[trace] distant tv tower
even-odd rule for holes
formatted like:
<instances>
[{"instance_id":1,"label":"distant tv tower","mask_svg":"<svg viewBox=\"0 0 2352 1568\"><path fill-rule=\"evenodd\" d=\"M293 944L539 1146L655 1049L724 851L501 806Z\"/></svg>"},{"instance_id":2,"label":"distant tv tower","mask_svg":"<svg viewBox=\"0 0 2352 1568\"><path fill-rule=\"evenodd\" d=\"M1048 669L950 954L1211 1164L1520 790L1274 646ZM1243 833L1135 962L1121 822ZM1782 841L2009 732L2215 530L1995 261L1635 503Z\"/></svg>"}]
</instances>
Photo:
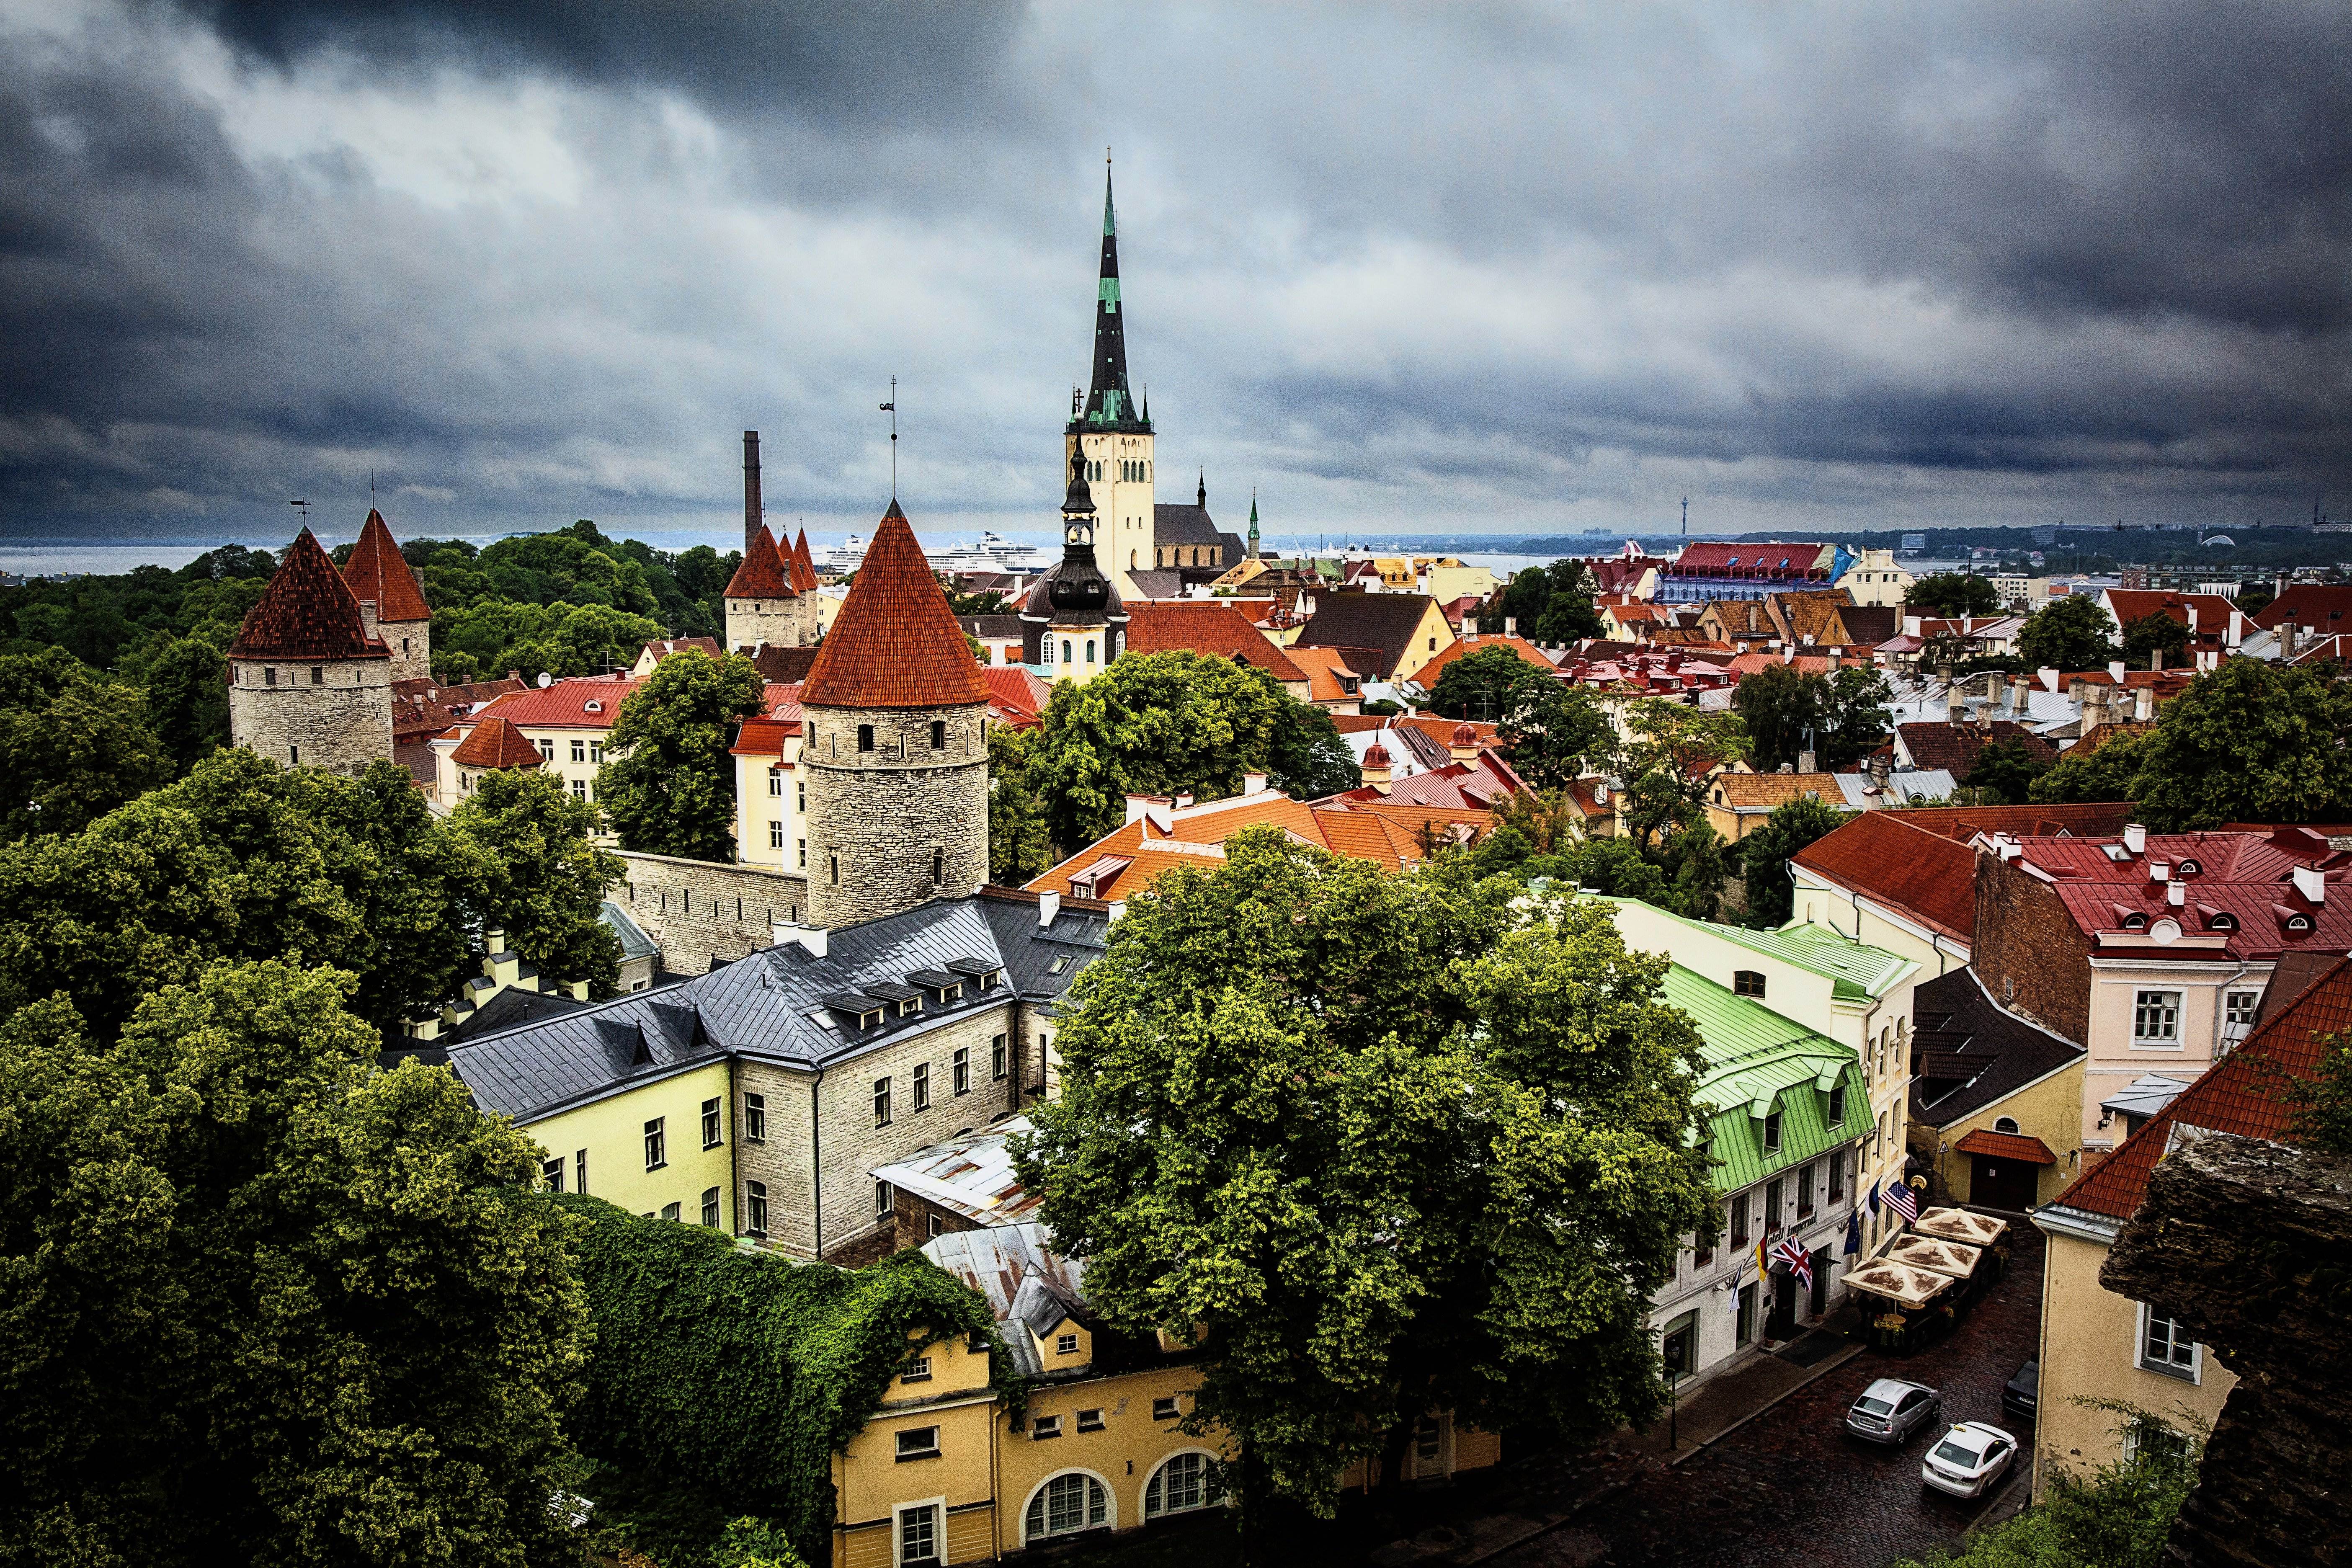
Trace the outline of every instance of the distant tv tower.
<instances>
[{"instance_id":1,"label":"distant tv tower","mask_svg":"<svg viewBox=\"0 0 2352 1568\"><path fill-rule=\"evenodd\" d=\"M1682 513L1681 532L1684 537L1687 536L1688 508L1689 502L1686 495L1682 501Z\"/></svg>"}]
</instances>

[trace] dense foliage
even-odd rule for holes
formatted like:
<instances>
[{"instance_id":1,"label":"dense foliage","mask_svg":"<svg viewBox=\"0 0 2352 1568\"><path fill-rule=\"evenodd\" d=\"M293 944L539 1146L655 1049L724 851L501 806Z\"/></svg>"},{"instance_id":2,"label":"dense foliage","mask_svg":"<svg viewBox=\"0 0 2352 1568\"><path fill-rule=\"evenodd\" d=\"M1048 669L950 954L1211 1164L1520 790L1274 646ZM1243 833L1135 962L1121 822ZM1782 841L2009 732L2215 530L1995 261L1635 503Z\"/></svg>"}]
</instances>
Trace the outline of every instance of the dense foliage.
<instances>
[{"instance_id":1,"label":"dense foliage","mask_svg":"<svg viewBox=\"0 0 2352 1568\"><path fill-rule=\"evenodd\" d=\"M2132 668L2145 669L2157 668L2157 656L2160 656L2163 667L2178 668L2184 663L2191 635L2186 623L2158 611L2137 618L2123 627L2121 655Z\"/></svg>"},{"instance_id":2,"label":"dense foliage","mask_svg":"<svg viewBox=\"0 0 2352 1568\"><path fill-rule=\"evenodd\" d=\"M1026 781L1042 803L1048 836L1064 853L1083 847L1121 825L1128 794L1220 798L1241 794L1245 772L1265 772L1274 786L1299 798L1316 798L1359 785L1360 772L1327 711L1294 699L1265 670L1212 655L1164 652L1123 656L1092 679L1056 685L1038 731L1027 742Z\"/></svg>"},{"instance_id":3,"label":"dense foliage","mask_svg":"<svg viewBox=\"0 0 2352 1568\"><path fill-rule=\"evenodd\" d=\"M1793 883L1788 864L1797 853L1841 826L1853 815L1819 799L1799 798L1775 806L1763 824L1749 833L1738 847L1744 872L1748 914L1753 923L1769 929L1786 923L1793 915Z\"/></svg>"},{"instance_id":4,"label":"dense foliage","mask_svg":"<svg viewBox=\"0 0 2352 1568\"><path fill-rule=\"evenodd\" d=\"M40 833L73 833L171 776L173 763L149 723L143 696L136 688L99 679L61 647L47 647L35 654L0 656L0 843Z\"/></svg>"},{"instance_id":5,"label":"dense foliage","mask_svg":"<svg viewBox=\"0 0 2352 1568\"><path fill-rule=\"evenodd\" d=\"M247 751L224 749L177 783L142 796L71 836L45 836L0 849L0 1012L62 992L93 1026L110 1030L129 1016L142 993L169 984L192 984L213 962L285 959L334 966L357 977L353 1011L383 1029L452 996L493 927L506 931L509 947L549 973L609 987L617 972L617 943L590 931L618 865L587 845L588 818L544 781L500 791L442 821L429 813L405 769L380 761L355 778L282 766Z\"/></svg>"},{"instance_id":6,"label":"dense foliage","mask_svg":"<svg viewBox=\"0 0 2352 1568\"><path fill-rule=\"evenodd\" d=\"M1448 661L1431 689L1427 706L1432 712L1445 718L1499 723L1509 721L1549 688L1560 684L1549 671L1534 666L1506 643L1491 643Z\"/></svg>"},{"instance_id":7,"label":"dense foliage","mask_svg":"<svg viewBox=\"0 0 2352 1568\"><path fill-rule=\"evenodd\" d=\"M2054 599L2028 617L2016 637L2019 653L2031 668L2081 672L2101 670L2122 656L2114 642L2115 623L2093 597L2078 595Z\"/></svg>"},{"instance_id":8,"label":"dense foliage","mask_svg":"<svg viewBox=\"0 0 2352 1568\"><path fill-rule=\"evenodd\" d=\"M2134 782L2145 767L2149 733L2115 732L2093 746L2081 742L2061 753L2055 763L2032 780L2026 796L2033 803L2098 803L2131 800Z\"/></svg>"},{"instance_id":9,"label":"dense foliage","mask_svg":"<svg viewBox=\"0 0 2352 1568\"><path fill-rule=\"evenodd\" d=\"M1891 731L1890 689L1883 674L1867 667L1847 666L1827 675L1801 672L1792 664L1773 665L1740 679L1731 700L1751 740L1753 765L1766 772L1800 762L1804 752L1812 752L1817 770L1832 772L1857 763L1885 742Z\"/></svg>"},{"instance_id":10,"label":"dense foliage","mask_svg":"<svg viewBox=\"0 0 2352 1568\"><path fill-rule=\"evenodd\" d=\"M1918 578L1905 595L1907 605L1946 618L1995 615L2003 608L1996 588L1988 577L1968 573L1938 573Z\"/></svg>"},{"instance_id":11,"label":"dense foliage","mask_svg":"<svg viewBox=\"0 0 2352 1568\"><path fill-rule=\"evenodd\" d=\"M1984 745L1961 783L1976 793L1979 805L2021 805L2032 798L2032 786L2051 765L2040 759L2018 739L1995 740Z\"/></svg>"},{"instance_id":12,"label":"dense foliage","mask_svg":"<svg viewBox=\"0 0 2352 1568\"><path fill-rule=\"evenodd\" d=\"M1599 588L1582 562L1564 557L1541 567L1529 566L1513 574L1480 607L1480 626L1487 631L1502 632L1508 619L1521 637L1554 647L1601 636L1604 628L1594 601Z\"/></svg>"},{"instance_id":13,"label":"dense foliage","mask_svg":"<svg viewBox=\"0 0 2352 1568\"><path fill-rule=\"evenodd\" d=\"M1527 700L1500 725L1499 734L1506 758L1523 779L1542 788L1559 788L1612 765L1618 750L1616 730L1605 707L1590 689L1544 678Z\"/></svg>"},{"instance_id":14,"label":"dense foliage","mask_svg":"<svg viewBox=\"0 0 2352 1568\"><path fill-rule=\"evenodd\" d=\"M581 1281L597 1337L574 1429L595 1456L672 1476L690 1477L741 1509L777 1521L808 1562L829 1563L833 1501L829 1457L856 1435L908 1355L951 1336L995 1337L986 1301L917 1251L902 1251L858 1271L795 1263L698 1226L640 1218L594 1197L572 1194L548 1199L577 1217ZM1011 1375L1000 1348L992 1356L1000 1376Z\"/></svg>"},{"instance_id":15,"label":"dense foliage","mask_svg":"<svg viewBox=\"0 0 2352 1568\"><path fill-rule=\"evenodd\" d=\"M1400 1458L1414 1420L1435 1407L1487 1430L1521 1423L1582 1438L1649 1417L1663 1397L1647 1308L1683 1233L1707 1226L1712 1208L1703 1160L1687 1149L1699 1040L1689 1019L1655 1001L1664 961L1627 952L1604 906L1549 904L1522 920L1508 880L1478 881L1454 858L1408 878L1322 854L1264 827L1235 836L1215 870L1171 872L1129 903L1062 1031L1063 1097L1034 1109L1035 1137L1016 1141L1015 1163L1064 1248L1087 1259L1089 1298L1116 1325L1205 1335L1209 1357L1190 1429L1226 1429L1238 1442L1244 1498L1269 1490L1328 1512L1337 1471L1358 1454Z\"/></svg>"},{"instance_id":16,"label":"dense foliage","mask_svg":"<svg viewBox=\"0 0 2352 1568\"><path fill-rule=\"evenodd\" d=\"M740 722L764 711L765 684L749 658L733 653L719 660L690 647L660 660L650 676L624 700L606 741L607 757L597 780L597 798L624 849L729 863L736 858L737 805L732 746Z\"/></svg>"},{"instance_id":17,"label":"dense foliage","mask_svg":"<svg viewBox=\"0 0 2352 1568\"><path fill-rule=\"evenodd\" d=\"M523 1194L539 1152L500 1119L479 1113L450 1074L412 1063L380 1072L377 1031L342 1009L349 976L266 962L215 965L143 999L120 1033L94 1027L63 997L29 1003L0 1021L0 1131L12 1152L0 1175L0 1563L35 1565L571 1563L579 1552L547 1507L565 1456L558 1423L577 1393L586 1320L558 1215Z\"/></svg>"},{"instance_id":18,"label":"dense foliage","mask_svg":"<svg viewBox=\"0 0 2352 1568\"><path fill-rule=\"evenodd\" d=\"M1030 739L1037 731L994 725L988 731L990 881L1004 886L1020 887L1047 869L1053 862L1044 808L1028 777Z\"/></svg>"},{"instance_id":19,"label":"dense foliage","mask_svg":"<svg viewBox=\"0 0 2352 1568\"><path fill-rule=\"evenodd\" d=\"M1626 712L1625 724L1632 736L1622 749L1622 760L1628 788L1623 805L1627 825L1646 851L1668 830L1684 830L1705 822L1705 803L1714 769L1748 759L1753 750L1744 720L1736 712L1709 710L1654 697L1633 703Z\"/></svg>"}]
</instances>

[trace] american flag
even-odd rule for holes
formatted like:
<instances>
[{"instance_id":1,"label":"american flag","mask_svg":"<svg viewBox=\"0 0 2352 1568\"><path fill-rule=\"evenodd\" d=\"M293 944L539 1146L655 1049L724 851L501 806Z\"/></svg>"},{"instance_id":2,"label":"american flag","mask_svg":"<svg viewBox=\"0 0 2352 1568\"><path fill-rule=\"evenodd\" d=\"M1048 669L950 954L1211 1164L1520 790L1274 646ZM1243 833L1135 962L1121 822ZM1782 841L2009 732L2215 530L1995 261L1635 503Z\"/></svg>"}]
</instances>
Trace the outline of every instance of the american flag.
<instances>
[{"instance_id":1,"label":"american flag","mask_svg":"<svg viewBox=\"0 0 2352 1568\"><path fill-rule=\"evenodd\" d=\"M1906 1225L1916 1222L1918 1211L1916 1196L1907 1185L1898 1180L1888 1183L1884 1189L1884 1199L1887 1206L1901 1215Z\"/></svg>"},{"instance_id":2,"label":"american flag","mask_svg":"<svg viewBox=\"0 0 2352 1568\"><path fill-rule=\"evenodd\" d=\"M1812 1263L1811 1252L1791 1237L1783 1237L1772 1248L1772 1257L1780 1262L1810 1290L1812 1281Z\"/></svg>"}]
</instances>

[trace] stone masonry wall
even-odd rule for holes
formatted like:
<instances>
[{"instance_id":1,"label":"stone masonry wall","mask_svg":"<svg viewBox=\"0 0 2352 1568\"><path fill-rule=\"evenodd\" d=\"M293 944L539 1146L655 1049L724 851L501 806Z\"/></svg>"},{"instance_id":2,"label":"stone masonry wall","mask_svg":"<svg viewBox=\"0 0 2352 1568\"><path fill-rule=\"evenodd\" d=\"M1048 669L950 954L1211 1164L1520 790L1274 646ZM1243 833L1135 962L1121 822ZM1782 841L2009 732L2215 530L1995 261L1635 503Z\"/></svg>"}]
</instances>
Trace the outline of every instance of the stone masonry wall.
<instances>
[{"instance_id":1,"label":"stone masonry wall","mask_svg":"<svg viewBox=\"0 0 2352 1568\"><path fill-rule=\"evenodd\" d=\"M624 851L625 875L608 893L661 949L663 966L674 973L705 973L717 963L731 962L773 944L773 923L797 923L808 906L805 884L799 873L751 865L717 863Z\"/></svg>"},{"instance_id":2,"label":"stone masonry wall","mask_svg":"<svg viewBox=\"0 0 2352 1568\"><path fill-rule=\"evenodd\" d=\"M808 709L804 721L806 735L799 761L808 784L809 895L813 923L829 928L871 921L939 898L967 898L986 881L988 871L986 747L982 704L934 709L887 710ZM873 726L873 750L858 750L860 726ZM943 748L930 745L933 722L945 724Z\"/></svg>"},{"instance_id":3,"label":"stone masonry wall","mask_svg":"<svg viewBox=\"0 0 2352 1568\"><path fill-rule=\"evenodd\" d=\"M815 606L813 595L802 595L790 598L765 600L727 600L726 617L727 644L730 650L762 644L788 647L807 646L815 640Z\"/></svg>"},{"instance_id":4,"label":"stone masonry wall","mask_svg":"<svg viewBox=\"0 0 2352 1568\"><path fill-rule=\"evenodd\" d=\"M391 652L391 679L431 679L430 652L430 621L382 622L374 628Z\"/></svg>"},{"instance_id":5,"label":"stone masonry wall","mask_svg":"<svg viewBox=\"0 0 2352 1568\"><path fill-rule=\"evenodd\" d=\"M738 1126L744 1125L742 1094L764 1095L768 1133L762 1142L740 1142L738 1182L761 1181L768 1188L770 1242L803 1257L816 1246L815 1201L822 1197L824 1250L828 1258L876 1253L876 1231L885 1232L880 1249L887 1250L891 1216L876 1215L872 1170L970 1129L980 1129L1010 1105L1012 1077L998 1082L989 1073L993 1037L1011 1031L1013 1004L1008 993L1002 1002L950 1019L936 1029L892 1042L873 1053L826 1068L815 1092L823 1166L815 1194L812 1191L811 1086L816 1076L748 1060L739 1063L736 1086ZM874 1085L887 1076L891 1081L891 1120L887 1126L874 1125ZM963 1096L954 1093L952 1061L958 1048L971 1051L971 1086ZM914 1070L919 1063L929 1068L930 1103L923 1111L915 1110Z\"/></svg>"},{"instance_id":6,"label":"stone masonry wall","mask_svg":"<svg viewBox=\"0 0 2352 1568\"><path fill-rule=\"evenodd\" d=\"M228 693L231 742L285 765L318 766L337 772L353 771L376 759L390 760L394 755L389 660L351 659L316 664L266 660L231 660L233 681ZM268 684L268 672L275 670L276 685Z\"/></svg>"},{"instance_id":7,"label":"stone masonry wall","mask_svg":"<svg viewBox=\"0 0 2352 1568\"><path fill-rule=\"evenodd\" d=\"M2076 1043L2087 1046L2092 941L2080 931L2052 887L1990 854L1979 854L1976 863L1976 911L1970 962L1994 1000Z\"/></svg>"}]
</instances>

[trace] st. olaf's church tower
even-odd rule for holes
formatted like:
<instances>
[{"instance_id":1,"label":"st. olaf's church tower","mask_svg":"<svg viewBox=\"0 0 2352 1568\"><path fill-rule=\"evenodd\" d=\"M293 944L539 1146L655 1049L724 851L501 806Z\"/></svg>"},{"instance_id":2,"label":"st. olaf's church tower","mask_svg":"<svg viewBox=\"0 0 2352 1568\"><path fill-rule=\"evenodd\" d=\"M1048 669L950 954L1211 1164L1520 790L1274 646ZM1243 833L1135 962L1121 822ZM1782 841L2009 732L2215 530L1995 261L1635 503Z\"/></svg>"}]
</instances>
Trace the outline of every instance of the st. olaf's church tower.
<instances>
[{"instance_id":1,"label":"st. olaf's church tower","mask_svg":"<svg viewBox=\"0 0 2352 1568\"><path fill-rule=\"evenodd\" d=\"M1096 558L1123 599L1143 597L1129 574L1155 566L1154 435L1147 403L1139 407L1129 388L1110 176L1107 170L1104 223L1090 388L1081 403L1074 396L1073 416L1066 428L1063 474L1077 460L1094 501Z\"/></svg>"}]
</instances>

